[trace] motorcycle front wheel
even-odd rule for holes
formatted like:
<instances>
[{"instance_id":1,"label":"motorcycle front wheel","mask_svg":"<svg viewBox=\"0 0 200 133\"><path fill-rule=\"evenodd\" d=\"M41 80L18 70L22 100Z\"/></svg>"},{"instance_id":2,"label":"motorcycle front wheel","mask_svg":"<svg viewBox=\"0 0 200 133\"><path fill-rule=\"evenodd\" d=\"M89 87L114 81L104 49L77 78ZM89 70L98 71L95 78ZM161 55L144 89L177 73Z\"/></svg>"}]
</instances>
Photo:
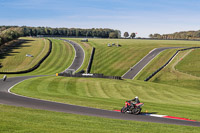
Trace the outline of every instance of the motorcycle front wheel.
<instances>
[{"instance_id":1,"label":"motorcycle front wheel","mask_svg":"<svg viewBox=\"0 0 200 133\"><path fill-rule=\"evenodd\" d=\"M121 113L125 113L127 111L127 107L124 106L121 110Z\"/></svg>"}]
</instances>

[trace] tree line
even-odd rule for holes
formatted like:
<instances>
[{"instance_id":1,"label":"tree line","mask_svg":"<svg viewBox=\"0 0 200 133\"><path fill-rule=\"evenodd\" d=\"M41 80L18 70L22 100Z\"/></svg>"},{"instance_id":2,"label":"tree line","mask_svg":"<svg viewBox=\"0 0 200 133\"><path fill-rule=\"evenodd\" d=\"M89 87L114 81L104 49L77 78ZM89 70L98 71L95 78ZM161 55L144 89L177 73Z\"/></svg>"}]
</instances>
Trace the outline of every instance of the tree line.
<instances>
[{"instance_id":1,"label":"tree line","mask_svg":"<svg viewBox=\"0 0 200 133\"><path fill-rule=\"evenodd\" d=\"M196 31L188 31L176 32L172 34L164 34L162 35L157 33L153 34L150 34L149 36L150 38L159 39L185 39L189 40L194 39L194 40L196 39L200 39L200 30Z\"/></svg>"},{"instance_id":2,"label":"tree line","mask_svg":"<svg viewBox=\"0 0 200 133\"><path fill-rule=\"evenodd\" d=\"M36 27L20 26L22 27L16 26L0 26L0 45L1 45L5 43L18 38L18 37L25 36L36 36L40 35L53 36L57 36L76 37L88 37L107 38L120 38L121 36L121 32L118 30L111 29L107 28L94 28L90 29L72 28L60 28L42 27Z\"/></svg>"},{"instance_id":3,"label":"tree line","mask_svg":"<svg viewBox=\"0 0 200 133\"><path fill-rule=\"evenodd\" d=\"M42 27L28 27L24 26L22 27L24 32L24 36L29 36L46 35L54 35L72 37L91 37L108 38L117 38L122 35L121 34L119 30L115 30L106 28L105 29L101 28L83 29L77 28L60 28Z\"/></svg>"}]
</instances>

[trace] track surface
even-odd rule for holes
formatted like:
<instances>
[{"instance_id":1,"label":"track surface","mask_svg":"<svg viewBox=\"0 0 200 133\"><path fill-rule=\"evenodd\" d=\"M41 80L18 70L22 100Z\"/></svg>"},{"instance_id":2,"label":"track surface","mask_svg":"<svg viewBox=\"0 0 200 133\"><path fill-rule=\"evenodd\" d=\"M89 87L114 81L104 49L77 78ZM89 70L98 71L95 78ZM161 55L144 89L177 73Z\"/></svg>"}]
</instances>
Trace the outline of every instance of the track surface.
<instances>
[{"instance_id":1,"label":"track surface","mask_svg":"<svg viewBox=\"0 0 200 133\"><path fill-rule=\"evenodd\" d=\"M167 49L172 49L179 48L181 47L163 47L161 48L157 48L153 50L148 54L134 66L127 71L122 77L122 78L127 79L134 79L134 77L136 77L143 68L152 60L161 52Z\"/></svg>"},{"instance_id":2,"label":"track surface","mask_svg":"<svg viewBox=\"0 0 200 133\"><path fill-rule=\"evenodd\" d=\"M8 78L4 83L1 78L0 81L0 104L4 104L16 106L25 107L36 109L48 110L50 111L63 112L68 113L85 115L92 116L104 117L109 118L125 120L143 121L146 122L162 123L169 124L184 125L191 126L196 126L200 127L200 122L186 121L182 120L178 120L163 118L147 116L139 115L135 115L123 114L119 112L105 110L93 108L79 106L54 102L30 98L10 93L9 90L10 89L15 85L27 79L33 78L38 76L25 76L23 77L18 77ZM79 50L80 51L75 51L77 52L81 51Z\"/></svg>"},{"instance_id":3,"label":"track surface","mask_svg":"<svg viewBox=\"0 0 200 133\"><path fill-rule=\"evenodd\" d=\"M72 45L75 50L75 54L76 52L75 57L73 62L70 67L65 70L66 71L69 69L74 69L76 71L81 67L84 61L85 55L83 48L78 44L72 41L63 39L59 39L64 41L67 42Z\"/></svg>"}]
</instances>

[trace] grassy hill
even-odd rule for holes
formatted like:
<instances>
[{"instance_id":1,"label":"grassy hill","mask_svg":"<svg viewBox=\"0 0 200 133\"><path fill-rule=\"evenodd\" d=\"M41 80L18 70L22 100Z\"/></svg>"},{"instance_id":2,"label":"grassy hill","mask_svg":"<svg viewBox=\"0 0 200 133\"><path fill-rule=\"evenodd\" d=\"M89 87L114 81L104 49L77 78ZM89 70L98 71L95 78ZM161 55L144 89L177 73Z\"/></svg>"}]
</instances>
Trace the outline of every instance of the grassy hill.
<instances>
[{"instance_id":1,"label":"grassy hill","mask_svg":"<svg viewBox=\"0 0 200 133\"><path fill-rule=\"evenodd\" d=\"M32 75L50 75L55 74L59 72L61 72L68 68L71 64L74 58L75 54L74 50L71 45L67 43L60 40L52 39L51 38L52 44L52 51L50 55L48 57L40 66L40 67L32 72L24 74L10 75L7 76L10 77L17 76ZM21 51L25 51L25 50L22 46ZM4 76L2 75L0 75L0 76ZM5 60L7 60L6 58ZM15 59L15 56L14 57Z\"/></svg>"},{"instance_id":2,"label":"grassy hill","mask_svg":"<svg viewBox=\"0 0 200 133\"><path fill-rule=\"evenodd\" d=\"M20 43L17 44L12 46L9 46L9 49L0 55L0 65L1 63L0 71L3 72L13 72L25 70L31 68L38 63L38 61L42 59L48 51L49 49L49 41L45 39L37 38L26 38L24 37L19 39ZM34 57L27 57L26 54L29 54L33 56Z\"/></svg>"},{"instance_id":3,"label":"grassy hill","mask_svg":"<svg viewBox=\"0 0 200 133\"><path fill-rule=\"evenodd\" d=\"M89 40L88 44L96 48L96 50L92 67L91 72L92 73L102 73L106 75L119 76L121 76L126 72L134 65L153 49L159 47L180 47L199 46L198 42L194 41L184 41L164 40L146 40L126 39L89 39ZM108 47L107 45L108 43L113 44L111 43L119 44L122 46L120 47L115 47L117 46L112 47ZM77 41L78 43L82 39L72 39Z\"/></svg>"},{"instance_id":4,"label":"grassy hill","mask_svg":"<svg viewBox=\"0 0 200 133\"><path fill-rule=\"evenodd\" d=\"M166 50L153 60L136 78L137 80L118 80L102 79L80 78L76 78L56 77L52 76L46 77L40 77L27 80L14 87L11 91L19 94L37 98L84 106L92 107L111 110L120 109L124 104L125 100L131 99L137 95L144 104L143 111L154 112L161 114L187 118L200 121L200 95L199 86L200 84L198 75L196 76L192 73L198 69L198 58L194 58L198 55L198 50L192 51L189 53L188 51L180 52L172 62L149 82L140 81L150 74L170 58L170 56L177 50ZM68 114L12 107L0 105L0 109L6 110L4 114L0 113L3 123L0 129L4 131L9 128L11 132L17 129L21 130L25 132L31 129L35 129L36 132L58 132L66 130L70 131L93 132L100 132L104 131L111 132L115 129L119 132L129 131L148 132L199 132L200 128L193 128L182 126L176 126L141 122L125 121ZM81 44L86 53L86 60L83 67L84 70L87 66L92 46L96 47L96 52L92 68L92 72L97 73L103 73L106 75L122 75L132 66L145 56L148 52L157 47L178 46L199 46L198 42L194 41L174 41L142 40L135 40L123 39L119 40L111 39L89 39L89 43L81 43L79 39L70 39ZM74 56L73 48L68 44L62 41L52 39L53 45L53 50L51 54L39 68L28 75L53 74L57 72L62 71L70 65ZM189 68L184 66L190 63L191 57L193 62L197 62L191 72ZM121 44L123 47L107 47L107 43L112 43ZM25 122L14 118L17 116L22 117ZM12 128L8 125L11 123L16 126ZM17 126L16 123L24 124L24 126ZM28 125L29 129L23 128ZM131 126L130 131L127 125ZM51 125L46 128L45 125ZM78 128L74 128L75 124ZM37 127L41 124L42 126ZM90 127L95 127L95 129Z\"/></svg>"},{"instance_id":5,"label":"grassy hill","mask_svg":"<svg viewBox=\"0 0 200 133\"><path fill-rule=\"evenodd\" d=\"M174 54L177 50L178 49L173 49L169 50L166 50L162 52L157 56L143 69L135 78L136 79L145 81L144 80L148 77L159 68L165 64Z\"/></svg>"},{"instance_id":6,"label":"grassy hill","mask_svg":"<svg viewBox=\"0 0 200 133\"><path fill-rule=\"evenodd\" d=\"M125 100L131 99L135 96L139 96L140 100L145 103L143 110L144 111L148 110L150 112L157 112L158 114L162 114L180 117L190 118L191 119L200 120L200 102L199 104L200 96L199 98L200 93L198 90L191 88L190 89L168 85L165 85L148 82L141 81L127 80L118 80L102 79L80 78L56 77L52 76L53 77L42 77L30 79L23 82L14 87L11 91L18 94L24 95L41 99L45 99L49 100L78 105L112 110L117 109L121 109L124 105ZM185 104L191 100L190 104ZM187 99L188 95L191 99Z\"/></svg>"},{"instance_id":7,"label":"grassy hill","mask_svg":"<svg viewBox=\"0 0 200 133\"><path fill-rule=\"evenodd\" d=\"M71 64L74 58L75 54L75 52L71 45L67 43L60 40L52 39L51 38L53 45L52 51L48 58L44 61L38 69L28 74L33 75L41 75L41 74L45 75L49 75L61 72L68 68Z\"/></svg>"},{"instance_id":8,"label":"grassy hill","mask_svg":"<svg viewBox=\"0 0 200 133\"><path fill-rule=\"evenodd\" d=\"M198 77L199 73L199 69L198 64L199 60L197 54L198 56L199 50L197 49L195 50L190 50L179 52L179 53L170 64L161 71L154 76L150 81L153 82L171 85L174 86L178 86L183 87L189 89L194 89L199 90L200 81L199 83L200 78ZM152 61L152 63L147 66L136 78L136 79L143 80L147 77L146 72L149 70L153 71L154 70L158 69L161 65L159 61L164 60L164 63L167 59L165 55L160 55L160 56ZM192 67L191 65L192 63Z\"/></svg>"},{"instance_id":9,"label":"grassy hill","mask_svg":"<svg viewBox=\"0 0 200 133\"><path fill-rule=\"evenodd\" d=\"M199 70L200 62L200 58L199 60L200 53L200 49L197 49L193 50L181 61L175 66L176 69L181 72L193 75L194 76L200 77L200 68Z\"/></svg>"}]
</instances>

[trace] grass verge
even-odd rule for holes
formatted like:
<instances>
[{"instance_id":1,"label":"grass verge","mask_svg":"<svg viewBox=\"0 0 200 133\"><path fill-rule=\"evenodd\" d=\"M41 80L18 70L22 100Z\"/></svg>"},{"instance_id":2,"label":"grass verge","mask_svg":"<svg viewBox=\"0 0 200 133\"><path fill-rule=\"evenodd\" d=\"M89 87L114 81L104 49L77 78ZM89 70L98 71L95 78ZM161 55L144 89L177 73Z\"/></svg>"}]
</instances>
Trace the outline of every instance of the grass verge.
<instances>
[{"instance_id":1,"label":"grass verge","mask_svg":"<svg viewBox=\"0 0 200 133\"><path fill-rule=\"evenodd\" d=\"M71 114L55 112L40 110L31 109L19 107L8 106L4 105L0 105L0 115L1 119L0 126L0 132L5 133L28 133L26 132L32 133L36 133L40 132L44 133L79 132L85 133L92 132L134 132L140 132L147 133L151 132L158 133L162 132L163 133L175 133L179 132L184 133L190 133L188 132L199 133L200 129L199 127L193 127L173 125L142 122L129 121L113 119L104 118L96 117L84 116Z\"/></svg>"},{"instance_id":2,"label":"grass verge","mask_svg":"<svg viewBox=\"0 0 200 133\"><path fill-rule=\"evenodd\" d=\"M193 50L180 62L174 67L179 71L190 74L196 76L200 77L200 68L199 70L200 62L200 58L199 60L200 53L200 49L195 49Z\"/></svg>"}]
</instances>

